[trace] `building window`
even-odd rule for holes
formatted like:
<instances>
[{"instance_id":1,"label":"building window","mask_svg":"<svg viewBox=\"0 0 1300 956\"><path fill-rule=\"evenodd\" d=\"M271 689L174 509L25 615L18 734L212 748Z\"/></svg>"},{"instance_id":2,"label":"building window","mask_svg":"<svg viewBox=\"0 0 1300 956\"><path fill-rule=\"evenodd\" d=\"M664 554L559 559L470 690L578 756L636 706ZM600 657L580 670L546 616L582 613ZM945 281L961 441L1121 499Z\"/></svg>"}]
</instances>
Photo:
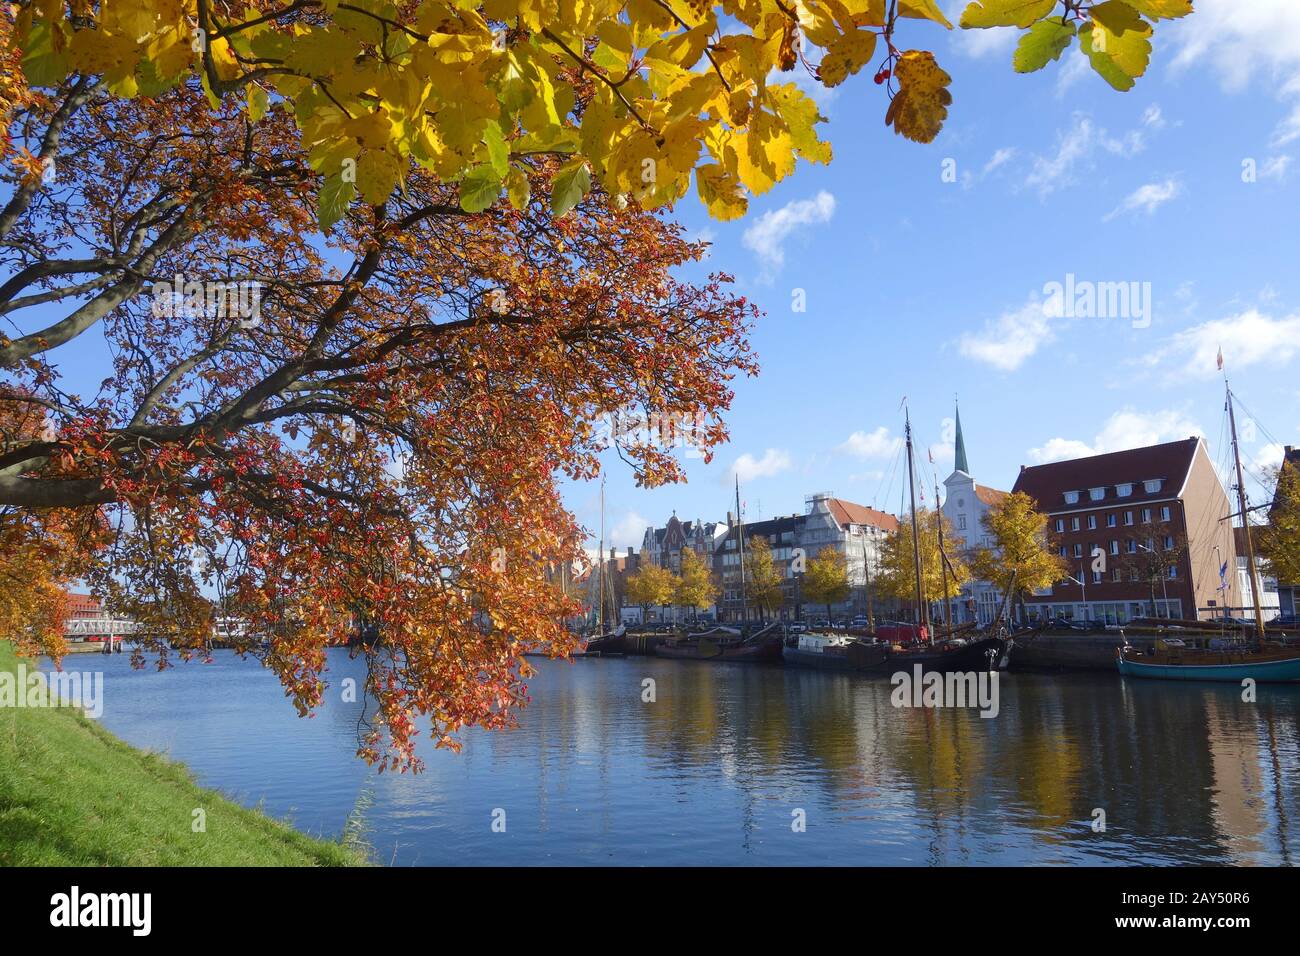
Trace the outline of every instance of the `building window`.
<instances>
[{"instance_id":1,"label":"building window","mask_svg":"<svg viewBox=\"0 0 1300 956\"><path fill-rule=\"evenodd\" d=\"M1097 519L1095 515L1089 515L1087 521L1087 525L1089 530L1095 530L1097 527Z\"/></svg>"},{"instance_id":2,"label":"building window","mask_svg":"<svg viewBox=\"0 0 1300 956\"><path fill-rule=\"evenodd\" d=\"M1079 491L1068 491L1063 494L1066 504L1074 504L1078 503L1079 497Z\"/></svg>"},{"instance_id":3,"label":"building window","mask_svg":"<svg viewBox=\"0 0 1300 956\"><path fill-rule=\"evenodd\" d=\"M1117 516L1114 512L1107 515L1107 527L1113 528L1117 526Z\"/></svg>"},{"instance_id":4,"label":"building window","mask_svg":"<svg viewBox=\"0 0 1300 956\"><path fill-rule=\"evenodd\" d=\"M1152 519L1152 510L1149 508L1141 509L1141 518L1143 523L1150 523Z\"/></svg>"},{"instance_id":5,"label":"building window","mask_svg":"<svg viewBox=\"0 0 1300 956\"><path fill-rule=\"evenodd\" d=\"M1090 496L1091 500L1096 501L1102 500L1105 495L1105 487L1090 488Z\"/></svg>"},{"instance_id":6,"label":"building window","mask_svg":"<svg viewBox=\"0 0 1300 956\"><path fill-rule=\"evenodd\" d=\"M1163 506L1160 510L1160 520L1163 522L1168 522L1171 517L1171 510L1169 506Z\"/></svg>"},{"instance_id":7,"label":"building window","mask_svg":"<svg viewBox=\"0 0 1300 956\"><path fill-rule=\"evenodd\" d=\"M1071 519L1071 530L1076 531L1080 530L1080 520L1077 516Z\"/></svg>"},{"instance_id":8,"label":"building window","mask_svg":"<svg viewBox=\"0 0 1300 956\"><path fill-rule=\"evenodd\" d=\"M1112 581L1117 582L1117 583L1122 581L1122 573L1120 568L1116 568L1112 570Z\"/></svg>"},{"instance_id":9,"label":"building window","mask_svg":"<svg viewBox=\"0 0 1300 956\"><path fill-rule=\"evenodd\" d=\"M1144 488L1147 493L1158 493L1161 489L1162 483L1162 479L1154 479L1144 481Z\"/></svg>"},{"instance_id":10,"label":"building window","mask_svg":"<svg viewBox=\"0 0 1300 956\"><path fill-rule=\"evenodd\" d=\"M1059 549L1060 556L1065 557L1067 556L1067 550L1066 546L1062 545Z\"/></svg>"},{"instance_id":11,"label":"building window","mask_svg":"<svg viewBox=\"0 0 1300 956\"><path fill-rule=\"evenodd\" d=\"M959 530L966 530L967 526L967 517L964 513L958 516L958 526Z\"/></svg>"},{"instance_id":12,"label":"building window","mask_svg":"<svg viewBox=\"0 0 1300 956\"><path fill-rule=\"evenodd\" d=\"M1134 523L1134 513L1131 511L1126 511L1124 514L1124 524L1127 526L1132 526Z\"/></svg>"},{"instance_id":13,"label":"building window","mask_svg":"<svg viewBox=\"0 0 1300 956\"><path fill-rule=\"evenodd\" d=\"M1098 571L1092 571L1092 583L1097 584L1102 583L1102 572Z\"/></svg>"},{"instance_id":14,"label":"building window","mask_svg":"<svg viewBox=\"0 0 1300 956\"><path fill-rule=\"evenodd\" d=\"M1132 483L1116 484L1116 492L1118 497L1127 497L1131 495L1133 487Z\"/></svg>"},{"instance_id":15,"label":"building window","mask_svg":"<svg viewBox=\"0 0 1300 956\"><path fill-rule=\"evenodd\" d=\"M1174 540L1173 536L1166 536L1164 540L1164 550L1174 550Z\"/></svg>"},{"instance_id":16,"label":"building window","mask_svg":"<svg viewBox=\"0 0 1300 956\"><path fill-rule=\"evenodd\" d=\"M1120 552L1120 547L1118 539L1112 539L1110 543L1110 555L1118 555Z\"/></svg>"},{"instance_id":17,"label":"building window","mask_svg":"<svg viewBox=\"0 0 1300 956\"><path fill-rule=\"evenodd\" d=\"M1170 567L1168 576L1172 580L1178 578L1178 569L1176 565Z\"/></svg>"},{"instance_id":18,"label":"building window","mask_svg":"<svg viewBox=\"0 0 1300 956\"><path fill-rule=\"evenodd\" d=\"M1136 543L1134 539L1128 539L1126 547L1127 552L1131 554L1135 554L1137 550Z\"/></svg>"},{"instance_id":19,"label":"building window","mask_svg":"<svg viewBox=\"0 0 1300 956\"><path fill-rule=\"evenodd\" d=\"M1064 519L1057 518L1055 523L1057 532L1064 532L1065 526Z\"/></svg>"},{"instance_id":20,"label":"building window","mask_svg":"<svg viewBox=\"0 0 1300 956\"><path fill-rule=\"evenodd\" d=\"M1073 553L1074 557L1082 557L1082 545L1077 543L1073 545Z\"/></svg>"}]
</instances>

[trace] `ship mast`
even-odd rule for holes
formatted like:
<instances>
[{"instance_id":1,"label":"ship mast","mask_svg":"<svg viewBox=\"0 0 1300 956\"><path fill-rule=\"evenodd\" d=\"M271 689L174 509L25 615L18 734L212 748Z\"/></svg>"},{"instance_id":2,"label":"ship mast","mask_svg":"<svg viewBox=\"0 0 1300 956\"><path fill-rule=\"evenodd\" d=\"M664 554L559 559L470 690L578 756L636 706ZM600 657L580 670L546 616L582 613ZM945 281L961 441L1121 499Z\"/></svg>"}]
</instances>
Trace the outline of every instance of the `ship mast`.
<instances>
[{"instance_id":1,"label":"ship mast","mask_svg":"<svg viewBox=\"0 0 1300 956\"><path fill-rule=\"evenodd\" d=\"M741 599L741 614L742 620L747 620L747 601L744 556L744 536L743 517L741 511L741 502L739 494L738 473L736 477L735 491L739 560Z\"/></svg>"},{"instance_id":2,"label":"ship mast","mask_svg":"<svg viewBox=\"0 0 1300 956\"><path fill-rule=\"evenodd\" d=\"M1257 637L1264 638L1265 631L1261 604L1260 583L1250 527L1245 493L1243 473L1240 457L1232 394L1225 375L1225 388L1237 484L1237 493L1247 554L1249 577L1251 587Z\"/></svg>"},{"instance_id":3,"label":"ship mast","mask_svg":"<svg viewBox=\"0 0 1300 956\"><path fill-rule=\"evenodd\" d=\"M604 634L604 544L605 522L605 477L602 473L600 494L601 510L601 517L597 573L598 579L598 610L597 614L598 634Z\"/></svg>"},{"instance_id":4,"label":"ship mast","mask_svg":"<svg viewBox=\"0 0 1300 956\"><path fill-rule=\"evenodd\" d=\"M916 507L912 433L910 423L910 414L905 407L905 430L908 473L908 481L911 509L911 522L913 537L915 588L918 624L923 627L928 626L928 618L923 595L919 536Z\"/></svg>"},{"instance_id":5,"label":"ship mast","mask_svg":"<svg viewBox=\"0 0 1300 956\"><path fill-rule=\"evenodd\" d=\"M951 613L951 607L948 594L947 571L947 560L943 543L943 516L940 508L939 485L936 476L935 487L935 504L936 524L938 531L938 541L939 557L942 580L942 592L941 597L943 602L945 627L950 632L952 628Z\"/></svg>"}]
</instances>

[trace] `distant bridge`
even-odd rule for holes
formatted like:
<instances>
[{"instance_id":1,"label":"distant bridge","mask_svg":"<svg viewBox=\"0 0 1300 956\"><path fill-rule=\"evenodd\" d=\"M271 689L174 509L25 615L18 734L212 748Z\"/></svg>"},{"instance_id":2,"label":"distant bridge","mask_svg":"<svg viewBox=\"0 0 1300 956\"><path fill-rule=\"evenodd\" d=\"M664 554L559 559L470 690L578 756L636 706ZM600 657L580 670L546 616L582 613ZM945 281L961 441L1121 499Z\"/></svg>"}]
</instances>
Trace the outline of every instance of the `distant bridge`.
<instances>
[{"instance_id":1,"label":"distant bridge","mask_svg":"<svg viewBox=\"0 0 1300 956\"><path fill-rule=\"evenodd\" d=\"M103 616L70 618L65 621L63 632L64 638L113 637L131 635L136 632L137 625L134 621Z\"/></svg>"}]
</instances>

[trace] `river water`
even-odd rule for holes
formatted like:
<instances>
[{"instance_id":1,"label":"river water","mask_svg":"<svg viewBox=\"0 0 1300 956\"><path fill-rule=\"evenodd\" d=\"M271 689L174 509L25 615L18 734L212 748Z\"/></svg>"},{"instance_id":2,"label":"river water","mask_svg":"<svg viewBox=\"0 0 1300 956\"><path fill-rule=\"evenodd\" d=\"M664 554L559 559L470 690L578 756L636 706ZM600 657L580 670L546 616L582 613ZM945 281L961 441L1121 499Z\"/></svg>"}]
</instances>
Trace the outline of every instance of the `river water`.
<instances>
[{"instance_id":1,"label":"river water","mask_svg":"<svg viewBox=\"0 0 1300 956\"><path fill-rule=\"evenodd\" d=\"M126 655L72 657L66 668L105 671L103 725L136 746L162 751L192 767L200 782L316 835L334 838L359 805L378 861L391 864L870 865L1293 863L1300 854L1300 686L1260 685L1255 703L1243 702L1238 686L1126 680L1112 674L1001 674L998 716L982 719L978 710L896 708L889 680L796 669L653 659L540 661L518 730L468 733L461 754L422 748L428 768L421 774L375 774L355 757L359 704L342 702L341 679L363 673L344 651L331 651L328 699L315 718L299 719L271 674L229 652L217 652L215 662L132 672ZM654 701L642 700L646 677L654 680Z\"/></svg>"}]
</instances>

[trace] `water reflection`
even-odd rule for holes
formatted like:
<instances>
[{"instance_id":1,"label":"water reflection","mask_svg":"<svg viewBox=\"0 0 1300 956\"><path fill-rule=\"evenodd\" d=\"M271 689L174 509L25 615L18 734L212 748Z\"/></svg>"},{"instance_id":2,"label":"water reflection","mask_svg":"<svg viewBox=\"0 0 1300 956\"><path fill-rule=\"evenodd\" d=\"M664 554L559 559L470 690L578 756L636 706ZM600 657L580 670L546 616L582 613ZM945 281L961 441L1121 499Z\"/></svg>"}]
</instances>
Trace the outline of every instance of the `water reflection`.
<instances>
[{"instance_id":1,"label":"water reflection","mask_svg":"<svg viewBox=\"0 0 1300 956\"><path fill-rule=\"evenodd\" d=\"M469 735L461 755L421 748L429 770L420 776L372 773L354 758L360 704L341 701L341 678L361 676L361 664L331 653L331 692L316 719L298 720L272 676L230 654L162 673L129 671L123 658L105 658L107 727L138 745L161 749L192 766L203 782L293 821L310 832L336 836L363 790L374 792L367 816L378 859L399 864L468 863L768 864L1291 863L1296 851L1299 688L1260 686L1258 703L1242 702L1238 687L1125 681L1108 674L1067 676L1003 675L999 716L984 720L976 710L895 709L887 680L785 669L640 659L541 663L531 688L533 703L514 732ZM492 833L491 816L498 808L506 813L506 833ZM655 702L642 702L643 679L655 680ZM790 827L794 810L806 813L806 833ZM1096 810L1105 811L1105 833L1092 829Z\"/></svg>"}]
</instances>

